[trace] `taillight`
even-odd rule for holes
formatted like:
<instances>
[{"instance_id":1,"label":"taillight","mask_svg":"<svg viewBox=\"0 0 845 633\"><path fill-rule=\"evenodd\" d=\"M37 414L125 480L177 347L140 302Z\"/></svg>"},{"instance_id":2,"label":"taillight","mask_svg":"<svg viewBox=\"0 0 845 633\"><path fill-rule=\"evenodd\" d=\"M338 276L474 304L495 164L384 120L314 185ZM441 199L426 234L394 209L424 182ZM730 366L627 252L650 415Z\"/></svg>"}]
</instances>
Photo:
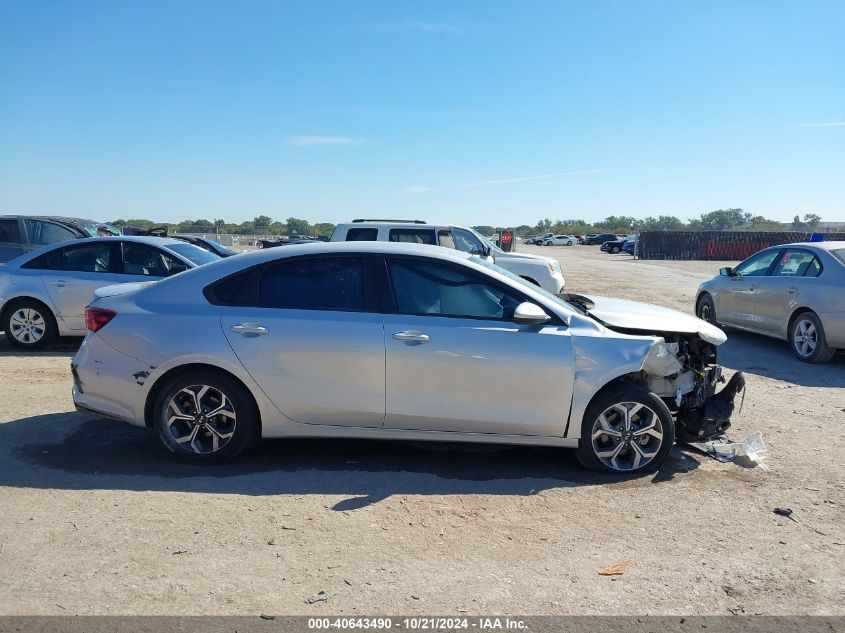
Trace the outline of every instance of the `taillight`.
<instances>
[{"instance_id":1,"label":"taillight","mask_svg":"<svg viewBox=\"0 0 845 633\"><path fill-rule=\"evenodd\" d=\"M92 332L96 332L109 323L118 314L114 311L109 309L92 307L87 307L85 310L85 314L86 328Z\"/></svg>"}]
</instances>

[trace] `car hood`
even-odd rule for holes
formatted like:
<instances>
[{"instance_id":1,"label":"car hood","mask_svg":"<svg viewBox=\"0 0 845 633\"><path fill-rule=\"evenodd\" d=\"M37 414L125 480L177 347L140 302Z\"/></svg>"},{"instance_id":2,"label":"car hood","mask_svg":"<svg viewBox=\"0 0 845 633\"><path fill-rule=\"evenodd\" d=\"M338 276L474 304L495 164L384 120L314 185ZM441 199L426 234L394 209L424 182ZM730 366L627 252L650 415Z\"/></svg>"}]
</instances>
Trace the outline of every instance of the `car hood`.
<instances>
[{"instance_id":1,"label":"car hood","mask_svg":"<svg viewBox=\"0 0 845 633\"><path fill-rule=\"evenodd\" d=\"M697 334L704 340L715 345L720 345L727 340L725 333L720 329L692 315L676 310L655 305L627 300L596 296L589 296L588 298L594 305L588 309L589 314L611 327L657 333L666 332L682 334Z\"/></svg>"}]
</instances>

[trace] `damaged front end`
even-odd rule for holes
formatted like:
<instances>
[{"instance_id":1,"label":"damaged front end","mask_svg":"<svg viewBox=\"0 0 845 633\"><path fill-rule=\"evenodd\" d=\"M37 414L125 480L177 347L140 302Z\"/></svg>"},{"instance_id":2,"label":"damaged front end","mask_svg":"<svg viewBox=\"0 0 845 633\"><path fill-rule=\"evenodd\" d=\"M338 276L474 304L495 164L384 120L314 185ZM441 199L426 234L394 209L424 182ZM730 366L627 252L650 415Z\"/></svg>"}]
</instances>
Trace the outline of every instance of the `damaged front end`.
<instances>
[{"instance_id":1,"label":"damaged front end","mask_svg":"<svg viewBox=\"0 0 845 633\"><path fill-rule=\"evenodd\" d=\"M730 425L730 419L734 411L736 395L745 388L745 380L741 372L735 373L723 388L717 394L717 384L727 382L722 375L722 369L716 362L716 346L695 334L653 333L664 340L655 344L644 361L640 379L650 390L663 399L676 419L676 434L679 440L688 442L699 440L723 433Z\"/></svg>"}]
</instances>

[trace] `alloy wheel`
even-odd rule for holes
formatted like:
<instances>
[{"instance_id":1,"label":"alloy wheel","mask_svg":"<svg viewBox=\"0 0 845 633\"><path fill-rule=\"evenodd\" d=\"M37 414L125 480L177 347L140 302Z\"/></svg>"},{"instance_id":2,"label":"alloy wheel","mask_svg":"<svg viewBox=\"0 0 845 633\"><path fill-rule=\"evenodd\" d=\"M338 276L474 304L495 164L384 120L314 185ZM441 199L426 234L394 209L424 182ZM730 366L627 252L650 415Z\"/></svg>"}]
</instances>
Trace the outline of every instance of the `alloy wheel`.
<instances>
[{"instance_id":1,"label":"alloy wheel","mask_svg":"<svg viewBox=\"0 0 845 633\"><path fill-rule=\"evenodd\" d=\"M22 308L12 313L9 322L9 327L11 335L19 342L26 345L33 345L42 339L46 331L47 326L44 317L36 310L32 308Z\"/></svg>"},{"instance_id":2,"label":"alloy wheel","mask_svg":"<svg viewBox=\"0 0 845 633\"><path fill-rule=\"evenodd\" d=\"M702 302L699 311L699 318L707 322L711 322L711 310L709 302Z\"/></svg>"},{"instance_id":3,"label":"alloy wheel","mask_svg":"<svg viewBox=\"0 0 845 633\"><path fill-rule=\"evenodd\" d=\"M230 399L219 389L206 385L192 385L184 388L175 393L165 404L164 416L167 431L176 443L184 448L197 454L207 454L217 452L229 443L235 432L237 421L235 409Z\"/></svg>"},{"instance_id":4,"label":"alloy wheel","mask_svg":"<svg viewBox=\"0 0 845 633\"><path fill-rule=\"evenodd\" d=\"M591 430L591 440L594 453L605 466L617 471L631 471L647 465L657 456L663 443L663 426L657 413L645 404L637 402L620 402L610 406L597 417Z\"/></svg>"},{"instance_id":5,"label":"alloy wheel","mask_svg":"<svg viewBox=\"0 0 845 633\"><path fill-rule=\"evenodd\" d=\"M814 323L808 319L800 319L796 324L793 332L793 345L797 354L802 357L807 357L813 354L818 344L818 331Z\"/></svg>"}]
</instances>

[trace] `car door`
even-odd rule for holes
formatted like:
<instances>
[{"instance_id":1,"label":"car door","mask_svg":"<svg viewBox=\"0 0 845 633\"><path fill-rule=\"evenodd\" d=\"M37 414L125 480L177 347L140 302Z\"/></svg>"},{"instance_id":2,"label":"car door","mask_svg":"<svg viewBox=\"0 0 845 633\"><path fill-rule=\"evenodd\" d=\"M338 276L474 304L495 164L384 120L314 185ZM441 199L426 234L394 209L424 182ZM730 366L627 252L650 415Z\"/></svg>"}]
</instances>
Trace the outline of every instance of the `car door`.
<instances>
[{"instance_id":1,"label":"car door","mask_svg":"<svg viewBox=\"0 0 845 633\"><path fill-rule=\"evenodd\" d=\"M713 295L716 306L716 313L720 322L749 327L756 327L756 316L755 309L756 293L761 278L765 277L780 251L776 248L759 252L744 261L734 268L732 275L720 278L719 290Z\"/></svg>"},{"instance_id":2,"label":"car door","mask_svg":"<svg viewBox=\"0 0 845 633\"><path fill-rule=\"evenodd\" d=\"M755 305L755 323L759 328L774 332L782 332L789 316L797 303L801 301L801 295L818 283L821 270L821 266L816 255L807 249L795 248L785 248L779 254L767 276L758 278Z\"/></svg>"},{"instance_id":3,"label":"car door","mask_svg":"<svg viewBox=\"0 0 845 633\"><path fill-rule=\"evenodd\" d=\"M106 240L85 242L66 246L43 258L47 267L42 273L43 282L58 315L70 329L85 331L85 307L92 301L95 289L116 283L116 276L113 272L116 260L119 256L116 243Z\"/></svg>"},{"instance_id":4,"label":"car door","mask_svg":"<svg viewBox=\"0 0 845 633\"><path fill-rule=\"evenodd\" d=\"M21 236L20 224L18 218L0 218L0 263L9 261L20 255L24 252Z\"/></svg>"},{"instance_id":5,"label":"car door","mask_svg":"<svg viewBox=\"0 0 845 633\"><path fill-rule=\"evenodd\" d=\"M266 395L285 416L299 423L326 425L381 428L384 422L385 400L385 358L383 322L371 273L370 259L366 256L307 256L282 259L254 271L245 296L223 310L221 322L224 334L242 364Z\"/></svg>"},{"instance_id":6,"label":"car door","mask_svg":"<svg viewBox=\"0 0 845 633\"><path fill-rule=\"evenodd\" d=\"M519 325L512 322L514 308L526 298L520 292L470 267L426 258L388 257L381 269L386 300L384 320L386 352L386 428L544 436L561 436L569 413L573 381L573 355L570 336L564 324L554 321L544 326Z\"/></svg>"}]
</instances>

